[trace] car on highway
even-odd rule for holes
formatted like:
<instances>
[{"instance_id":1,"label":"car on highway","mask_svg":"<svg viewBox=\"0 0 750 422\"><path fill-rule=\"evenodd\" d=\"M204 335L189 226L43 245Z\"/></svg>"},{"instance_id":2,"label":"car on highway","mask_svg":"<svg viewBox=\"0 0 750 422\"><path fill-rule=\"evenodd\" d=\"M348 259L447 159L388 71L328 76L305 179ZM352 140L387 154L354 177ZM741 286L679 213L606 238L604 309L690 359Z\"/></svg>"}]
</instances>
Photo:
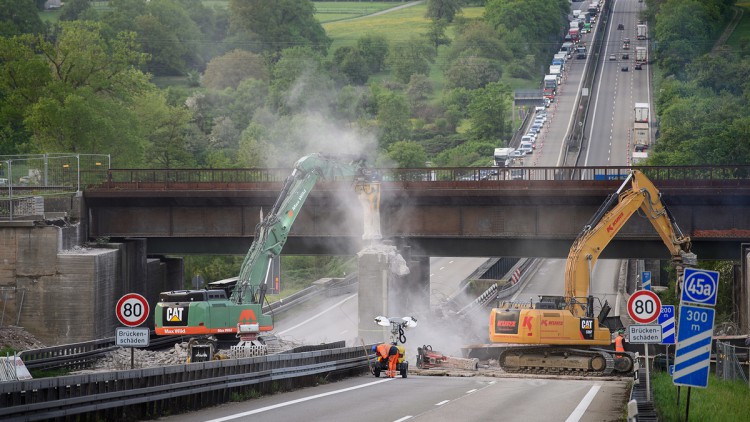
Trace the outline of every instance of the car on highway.
<instances>
[{"instance_id":1,"label":"car on highway","mask_svg":"<svg viewBox=\"0 0 750 422\"><path fill-rule=\"evenodd\" d=\"M634 67L635 70L642 70L642 65L639 63L637 63Z\"/></svg>"},{"instance_id":2,"label":"car on highway","mask_svg":"<svg viewBox=\"0 0 750 422\"><path fill-rule=\"evenodd\" d=\"M629 70L627 64L626 66L622 66L621 71L626 72Z\"/></svg>"},{"instance_id":3,"label":"car on highway","mask_svg":"<svg viewBox=\"0 0 750 422\"><path fill-rule=\"evenodd\" d=\"M629 58L629 54L625 53L627 54L623 54L622 57L623 60L628 60Z\"/></svg>"},{"instance_id":4,"label":"car on highway","mask_svg":"<svg viewBox=\"0 0 750 422\"><path fill-rule=\"evenodd\" d=\"M610 56L609 54L609 60L616 60L616 56L615 54L611 54Z\"/></svg>"},{"instance_id":5,"label":"car on highway","mask_svg":"<svg viewBox=\"0 0 750 422\"><path fill-rule=\"evenodd\" d=\"M624 24L620 23L619 22L617 29L620 30L624 30Z\"/></svg>"}]
</instances>

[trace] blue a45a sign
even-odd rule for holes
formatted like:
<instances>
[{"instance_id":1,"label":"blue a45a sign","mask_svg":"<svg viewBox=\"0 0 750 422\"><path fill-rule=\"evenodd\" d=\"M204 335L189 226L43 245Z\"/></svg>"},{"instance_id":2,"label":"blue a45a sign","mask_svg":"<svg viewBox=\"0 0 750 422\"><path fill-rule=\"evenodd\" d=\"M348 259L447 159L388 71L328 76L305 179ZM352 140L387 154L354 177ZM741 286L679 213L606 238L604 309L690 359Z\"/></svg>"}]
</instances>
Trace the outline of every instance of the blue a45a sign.
<instances>
[{"instance_id":1,"label":"blue a45a sign","mask_svg":"<svg viewBox=\"0 0 750 422\"><path fill-rule=\"evenodd\" d=\"M684 303L689 303L702 305L715 306L717 299L717 294L719 279L719 273L715 271L704 270L689 268L685 268L681 300Z\"/></svg>"}]
</instances>

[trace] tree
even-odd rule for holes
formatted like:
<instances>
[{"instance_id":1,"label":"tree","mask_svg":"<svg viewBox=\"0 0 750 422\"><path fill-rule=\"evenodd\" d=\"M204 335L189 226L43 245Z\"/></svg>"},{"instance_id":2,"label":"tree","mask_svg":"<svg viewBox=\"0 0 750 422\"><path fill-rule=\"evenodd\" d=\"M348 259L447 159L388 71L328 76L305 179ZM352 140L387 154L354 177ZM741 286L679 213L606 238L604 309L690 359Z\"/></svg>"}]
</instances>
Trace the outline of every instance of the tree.
<instances>
[{"instance_id":1,"label":"tree","mask_svg":"<svg viewBox=\"0 0 750 422\"><path fill-rule=\"evenodd\" d=\"M36 39L30 35L13 38L6 38L0 37L0 99L0 153L8 155L34 151L31 142L31 133L23 122L28 109L36 102L43 93L40 88L48 85L52 80L52 76L49 66L43 61L37 59L37 55L32 46Z\"/></svg>"},{"instance_id":2,"label":"tree","mask_svg":"<svg viewBox=\"0 0 750 422\"><path fill-rule=\"evenodd\" d=\"M408 139L410 135L409 111L406 99L403 94L387 90L377 94L377 120L380 133L379 139L381 148L386 149L392 144L398 141L403 141Z\"/></svg>"},{"instance_id":3,"label":"tree","mask_svg":"<svg viewBox=\"0 0 750 422\"><path fill-rule=\"evenodd\" d=\"M429 27L428 31L425 35L426 39L434 46L436 53L440 45L450 45L451 40L445 33L448 24L446 20L440 19L432 22Z\"/></svg>"},{"instance_id":4,"label":"tree","mask_svg":"<svg viewBox=\"0 0 750 422\"><path fill-rule=\"evenodd\" d=\"M62 21L70 21L79 19L79 17L91 9L91 6L89 0L69 0L65 2L65 7L63 8L59 19Z\"/></svg>"},{"instance_id":5,"label":"tree","mask_svg":"<svg viewBox=\"0 0 750 422\"><path fill-rule=\"evenodd\" d=\"M357 39L357 48L365 59L367 63L370 74L374 74L383 70L385 66L385 61L389 48L388 42L383 35L367 34Z\"/></svg>"},{"instance_id":6,"label":"tree","mask_svg":"<svg viewBox=\"0 0 750 422\"><path fill-rule=\"evenodd\" d=\"M390 159L396 162L398 167L405 168L424 167L427 160L427 156L423 147L417 143L412 141L398 141L388 147L388 155Z\"/></svg>"},{"instance_id":7,"label":"tree","mask_svg":"<svg viewBox=\"0 0 750 422\"><path fill-rule=\"evenodd\" d=\"M102 38L102 25L90 22L74 21L61 23L59 32L54 38L54 43L41 38L25 38L26 53L18 54L17 59L22 60L24 56L38 52L36 60L47 67L48 73L23 80L25 86L17 86L13 90L28 101L24 111L24 127L31 133L34 146L40 151L55 152L110 153L117 157L120 165L127 163L139 163L142 158L143 135L136 113L143 95L155 89L146 76L136 68L145 61L146 56L136 50L135 35L123 33L112 39ZM25 65L10 61L2 64L4 70L8 71ZM35 92L35 96L24 95L23 92Z\"/></svg>"},{"instance_id":8,"label":"tree","mask_svg":"<svg viewBox=\"0 0 750 422\"><path fill-rule=\"evenodd\" d=\"M452 23L455 17L461 10L461 0L427 0L427 8L426 17L434 21L444 20L448 23Z\"/></svg>"},{"instance_id":9,"label":"tree","mask_svg":"<svg viewBox=\"0 0 750 422\"><path fill-rule=\"evenodd\" d=\"M400 82L407 83L413 74L429 74L430 65L434 60L434 50L423 40L413 36L408 42L393 44L390 49L387 59L387 63L392 70L395 78Z\"/></svg>"},{"instance_id":10,"label":"tree","mask_svg":"<svg viewBox=\"0 0 750 422\"><path fill-rule=\"evenodd\" d=\"M663 5L654 29L654 36L659 40L655 49L655 54L661 66L663 66L666 74L682 74L686 64L699 55L710 50L711 46L710 39L711 29L703 6L698 1L680 1L670 0Z\"/></svg>"},{"instance_id":11,"label":"tree","mask_svg":"<svg viewBox=\"0 0 750 422\"><path fill-rule=\"evenodd\" d=\"M185 75L188 70L196 68L202 69L205 63L203 59L198 53L203 39L203 35L198 26L189 16L183 5L174 0L150 0L147 5L146 14L139 16L135 21L135 29L139 35L139 40L144 47L144 51L151 54L152 60L149 64L149 70L158 75Z\"/></svg>"},{"instance_id":12,"label":"tree","mask_svg":"<svg viewBox=\"0 0 750 422\"><path fill-rule=\"evenodd\" d=\"M286 49L281 52L281 58L275 63L272 73L272 81L270 95L270 104L276 110L285 114L306 110L327 110L332 102L335 95L333 81L322 66L323 59L321 55L311 48L298 46Z\"/></svg>"},{"instance_id":13,"label":"tree","mask_svg":"<svg viewBox=\"0 0 750 422\"><path fill-rule=\"evenodd\" d=\"M485 88L476 91L471 100L468 110L471 123L470 133L474 139L490 141L496 141L505 138L509 138L511 129L508 119L512 97L511 89L506 84L499 82L494 82L489 84Z\"/></svg>"},{"instance_id":14,"label":"tree","mask_svg":"<svg viewBox=\"0 0 750 422\"><path fill-rule=\"evenodd\" d=\"M333 63L336 69L346 76L351 83L362 85L366 83L369 77L369 67L366 59L358 48L349 46L342 46L335 50L333 57Z\"/></svg>"},{"instance_id":15,"label":"tree","mask_svg":"<svg viewBox=\"0 0 750 422\"><path fill-rule=\"evenodd\" d=\"M314 4L309 0L230 0L229 5L232 28L257 34L265 50L279 51L296 46L307 46L325 55L332 41L326 34L323 28L314 16Z\"/></svg>"},{"instance_id":16,"label":"tree","mask_svg":"<svg viewBox=\"0 0 750 422\"><path fill-rule=\"evenodd\" d=\"M425 102L433 92L433 86L429 79L426 75L415 74L411 76L409 83L406 90L406 94L409 100L410 105L413 108Z\"/></svg>"},{"instance_id":17,"label":"tree","mask_svg":"<svg viewBox=\"0 0 750 422\"><path fill-rule=\"evenodd\" d=\"M139 120L146 131L145 136L147 141L144 149L146 163L158 168L166 168L189 167L195 164L194 153L188 146L188 127L192 116L186 107L175 107L167 105L164 95L155 93L144 97L140 104L138 111Z\"/></svg>"},{"instance_id":18,"label":"tree","mask_svg":"<svg viewBox=\"0 0 750 422\"><path fill-rule=\"evenodd\" d=\"M15 35L28 34L39 34L44 32L45 26L41 20L37 9L33 2L26 0L4 0L0 9L0 36L5 37L11 37Z\"/></svg>"},{"instance_id":19,"label":"tree","mask_svg":"<svg viewBox=\"0 0 750 422\"><path fill-rule=\"evenodd\" d=\"M202 82L205 87L213 89L223 89L229 87L235 88L244 80L250 78L262 81L268 81L269 77L265 61L260 55L243 50L235 50L213 59L208 64Z\"/></svg>"},{"instance_id":20,"label":"tree","mask_svg":"<svg viewBox=\"0 0 750 422\"><path fill-rule=\"evenodd\" d=\"M453 61L445 73L445 76L449 87L459 87L469 89L476 89L481 88L492 82L498 81L502 76L502 71L500 63L495 60L468 54Z\"/></svg>"}]
</instances>

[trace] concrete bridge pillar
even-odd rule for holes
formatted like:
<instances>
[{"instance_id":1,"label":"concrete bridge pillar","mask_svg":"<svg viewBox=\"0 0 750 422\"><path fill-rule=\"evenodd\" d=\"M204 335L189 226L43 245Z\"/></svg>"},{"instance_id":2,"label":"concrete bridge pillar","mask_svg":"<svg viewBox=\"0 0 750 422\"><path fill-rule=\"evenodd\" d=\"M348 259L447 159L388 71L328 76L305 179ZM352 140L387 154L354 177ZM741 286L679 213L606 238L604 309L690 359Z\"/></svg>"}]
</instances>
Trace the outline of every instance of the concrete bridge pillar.
<instances>
[{"instance_id":1,"label":"concrete bridge pillar","mask_svg":"<svg viewBox=\"0 0 750 422\"><path fill-rule=\"evenodd\" d=\"M359 316L358 331L358 336L367 343L376 342L386 342L390 340L390 327L383 327L375 324L375 317L382 316L390 318L410 315L403 307L405 303L405 297L408 293L410 270L405 260L398 252L394 245L375 244L362 250L358 255L358 274L359 279L358 312Z\"/></svg>"}]
</instances>

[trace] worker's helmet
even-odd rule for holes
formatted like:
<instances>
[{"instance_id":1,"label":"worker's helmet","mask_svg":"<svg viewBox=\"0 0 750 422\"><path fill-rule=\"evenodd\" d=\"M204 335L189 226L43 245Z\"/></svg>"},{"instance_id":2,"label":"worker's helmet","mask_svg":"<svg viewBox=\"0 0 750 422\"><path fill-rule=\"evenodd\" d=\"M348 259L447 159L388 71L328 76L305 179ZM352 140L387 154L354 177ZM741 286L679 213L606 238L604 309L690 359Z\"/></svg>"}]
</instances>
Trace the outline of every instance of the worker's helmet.
<instances>
[{"instance_id":1,"label":"worker's helmet","mask_svg":"<svg viewBox=\"0 0 750 422\"><path fill-rule=\"evenodd\" d=\"M377 349L377 346L375 345L373 345L371 349L374 353Z\"/></svg>"},{"instance_id":2,"label":"worker's helmet","mask_svg":"<svg viewBox=\"0 0 750 422\"><path fill-rule=\"evenodd\" d=\"M624 334L625 330L623 328L619 328L621 329L618 329L618 334Z\"/></svg>"}]
</instances>

